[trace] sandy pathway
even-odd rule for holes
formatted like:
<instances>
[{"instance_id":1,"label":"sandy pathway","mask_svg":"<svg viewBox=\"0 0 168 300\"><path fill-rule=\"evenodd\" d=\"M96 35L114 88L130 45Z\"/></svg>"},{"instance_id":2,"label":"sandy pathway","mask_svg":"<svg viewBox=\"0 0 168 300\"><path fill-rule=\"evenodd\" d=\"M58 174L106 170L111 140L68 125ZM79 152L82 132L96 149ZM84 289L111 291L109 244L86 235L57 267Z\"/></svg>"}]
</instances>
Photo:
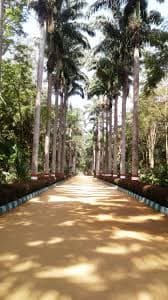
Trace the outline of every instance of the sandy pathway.
<instances>
[{"instance_id":1,"label":"sandy pathway","mask_svg":"<svg viewBox=\"0 0 168 300\"><path fill-rule=\"evenodd\" d=\"M1 217L0 218L0 299L7 300L168 300L168 218L160 214L156 213L125 194L118 191L110 185L89 177L74 177L39 197L33 199L24 205Z\"/></svg>"}]
</instances>

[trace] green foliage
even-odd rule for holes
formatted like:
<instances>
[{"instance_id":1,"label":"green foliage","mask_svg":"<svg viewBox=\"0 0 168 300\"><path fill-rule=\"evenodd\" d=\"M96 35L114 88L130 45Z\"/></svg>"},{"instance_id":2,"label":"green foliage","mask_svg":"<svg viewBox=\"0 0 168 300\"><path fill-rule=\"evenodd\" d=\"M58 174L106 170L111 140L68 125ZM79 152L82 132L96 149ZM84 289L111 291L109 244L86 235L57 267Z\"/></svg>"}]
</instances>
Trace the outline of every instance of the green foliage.
<instances>
[{"instance_id":1,"label":"green foliage","mask_svg":"<svg viewBox=\"0 0 168 300\"><path fill-rule=\"evenodd\" d=\"M156 167L152 170L150 169L142 169L141 172L140 177L142 181L142 182L154 184L158 184L162 186L168 186L168 169L166 165L160 165Z\"/></svg>"},{"instance_id":2,"label":"green foliage","mask_svg":"<svg viewBox=\"0 0 168 300\"><path fill-rule=\"evenodd\" d=\"M35 88L32 82L32 69L29 51L27 47L19 44L16 48L15 56L13 60L7 60L3 61L2 70L2 86L0 102L0 116L1 114L0 123L0 168L2 176L1 177L2 180L11 181L17 178L25 177L25 171L28 157L30 154L32 139L33 101L35 94Z\"/></svg>"},{"instance_id":3,"label":"green foliage","mask_svg":"<svg viewBox=\"0 0 168 300\"><path fill-rule=\"evenodd\" d=\"M23 180L21 181L28 179L29 171L29 165L28 161L29 157L28 158L28 153L26 153L24 148L22 148L22 145L19 145L17 144L13 146L13 152L11 156L10 155L9 163L9 167L11 172L13 168L13 171L16 175L16 179L19 180Z\"/></svg>"},{"instance_id":4,"label":"green foliage","mask_svg":"<svg viewBox=\"0 0 168 300\"><path fill-rule=\"evenodd\" d=\"M23 24L26 20L28 15L28 10L26 10L27 4L27 0L4 0L4 26L3 49L3 53L6 53L7 50L11 50L11 46L15 48L15 42L16 36L23 36L24 34L23 28Z\"/></svg>"}]
</instances>

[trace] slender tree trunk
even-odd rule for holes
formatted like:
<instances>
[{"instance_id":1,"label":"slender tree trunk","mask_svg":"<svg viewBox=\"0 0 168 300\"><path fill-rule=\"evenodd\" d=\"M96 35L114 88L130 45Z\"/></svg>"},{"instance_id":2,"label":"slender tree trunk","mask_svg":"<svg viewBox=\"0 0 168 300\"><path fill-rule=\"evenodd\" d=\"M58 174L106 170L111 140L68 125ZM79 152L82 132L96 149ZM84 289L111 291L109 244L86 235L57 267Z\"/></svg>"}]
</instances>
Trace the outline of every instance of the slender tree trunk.
<instances>
[{"instance_id":1,"label":"slender tree trunk","mask_svg":"<svg viewBox=\"0 0 168 300\"><path fill-rule=\"evenodd\" d=\"M46 33L45 24L44 24L40 26L40 36L39 55L38 63L37 80L37 93L35 101L35 112L34 123L33 138L32 157L32 165L31 172L32 176L31 178L35 180L37 179L38 169L39 148L40 128L40 119L41 99L42 86L43 76L44 60L44 56L46 37Z\"/></svg>"},{"instance_id":2,"label":"slender tree trunk","mask_svg":"<svg viewBox=\"0 0 168 300\"><path fill-rule=\"evenodd\" d=\"M105 133L106 138L105 147L105 174L109 173L108 172L109 164L108 157L109 159L109 140L108 142L109 134L109 127L108 129L109 121L109 111L107 105L108 107L107 99L106 102L106 110L105 117L106 117L105 121L106 135Z\"/></svg>"},{"instance_id":3,"label":"slender tree trunk","mask_svg":"<svg viewBox=\"0 0 168 300\"><path fill-rule=\"evenodd\" d=\"M95 172L96 170L96 175L97 177L100 173L100 126L99 117L97 117L96 132L96 144L95 155L96 167Z\"/></svg>"},{"instance_id":4,"label":"slender tree trunk","mask_svg":"<svg viewBox=\"0 0 168 300\"><path fill-rule=\"evenodd\" d=\"M58 159L57 163L58 165L57 170L60 175L61 172L61 161L62 145L62 139L63 123L63 109L64 95L62 90L61 92L60 98L59 113L59 125L58 142Z\"/></svg>"},{"instance_id":5,"label":"slender tree trunk","mask_svg":"<svg viewBox=\"0 0 168 300\"><path fill-rule=\"evenodd\" d=\"M115 179L118 175L117 163L118 147L118 96L115 97L114 108L114 140L113 157L113 176Z\"/></svg>"},{"instance_id":6,"label":"slender tree trunk","mask_svg":"<svg viewBox=\"0 0 168 300\"><path fill-rule=\"evenodd\" d=\"M92 174L95 175L95 147L93 147L92 160Z\"/></svg>"},{"instance_id":7,"label":"slender tree trunk","mask_svg":"<svg viewBox=\"0 0 168 300\"><path fill-rule=\"evenodd\" d=\"M52 175L55 176L56 170L56 160L57 144L57 138L58 122L58 102L59 94L58 90L56 90L55 97L55 109L54 124L53 137L52 154Z\"/></svg>"},{"instance_id":8,"label":"slender tree trunk","mask_svg":"<svg viewBox=\"0 0 168 300\"><path fill-rule=\"evenodd\" d=\"M66 144L65 146L66 138L66 121L67 113L68 103L68 99L66 94L66 92L64 96L63 111L63 123L62 140L62 145L61 166L61 173L64 174L65 167L66 161Z\"/></svg>"},{"instance_id":9,"label":"slender tree trunk","mask_svg":"<svg viewBox=\"0 0 168 300\"><path fill-rule=\"evenodd\" d=\"M69 170L68 170L70 175L72 175L72 170L73 160L72 162L73 154L72 139L72 128L69 128L69 140L70 138L69 145L69 161L68 166Z\"/></svg>"},{"instance_id":10,"label":"slender tree trunk","mask_svg":"<svg viewBox=\"0 0 168 300\"><path fill-rule=\"evenodd\" d=\"M76 173L76 148L74 151L73 161L73 165L72 172L74 176Z\"/></svg>"},{"instance_id":11,"label":"slender tree trunk","mask_svg":"<svg viewBox=\"0 0 168 300\"><path fill-rule=\"evenodd\" d=\"M138 134L139 136L138 130L139 132L138 112L139 92L139 48L137 45L134 49L134 62L133 77L134 75L133 82L133 115L132 134L132 180L137 180L139 179L138 174Z\"/></svg>"},{"instance_id":12,"label":"slender tree trunk","mask_svg":"<svg viewBox=\"0 0 168 300\"><path fill-rule=\"evenodd\" d=\"M123 86L122 103L122 124L121 141L121 154L120 171L120 178L122 179L126 178L126 110L127 92L127 81L126 81L124 86Z\"/></svg>"},{"instance_id":13,"label":"slender tree trunk","mask_svg":"<svg viewBox=\"0 0 168 300\"><path fill-rule=\"evenodd\" d=\"M3 48L3 30L4 14L4 0L0 0L0 92L1 94L2 84L2 64Z\"/></svg>"},{"instance_id":14,"label":"slender tree trunk","mask_svg":"<svg viewBox=\"0 0 168 300\"><path fill-rule=\"evenodd\" d=\"M109 129L108 144L108 174L110 174L111 176L112 170L112 99L110 100L109 111Z\"/></svg>"},{"instance_id":15,"label":"slender tree trunk","mask_svg":"<svg viewBox=\"0 0 168 300\"><path fill-rule=\"evenodd\" d=\"M51 106L52 88L52 73L48 74L48 84L47 101L47 115L46 126L45 143L45 156L44 169L44 173L47 177L49 175L50 171L49 161L50 155L50 138L51 120Z\"/></svg>"},{"instance_id":16,"label":"slender tree trunk","mask_svg":"<svg viewBox=\"0 0 168 300\"><path fill-rule=\"evenodd\" d=\"M147 144L148 144L149 161L149 165L152 170L154 167L154 153L156 141L156 123L154 123L150 128L148 138Z\"/></svg>"},{"instance_id":17,"label":"slender tree trunk","mask_svg":"<svg viewBox=\"0 0 168 300\"><path fill-rule=\"evenodd\" d=\"M100 118L100 126L101 140L100 155L100 172L103 173L104 173L105 169L105 154L104 156L105 148L104 150L105 144L105 137L104 122L105 121L104 114L104 107L103 107Z\"/></svg>"}]
</instances>

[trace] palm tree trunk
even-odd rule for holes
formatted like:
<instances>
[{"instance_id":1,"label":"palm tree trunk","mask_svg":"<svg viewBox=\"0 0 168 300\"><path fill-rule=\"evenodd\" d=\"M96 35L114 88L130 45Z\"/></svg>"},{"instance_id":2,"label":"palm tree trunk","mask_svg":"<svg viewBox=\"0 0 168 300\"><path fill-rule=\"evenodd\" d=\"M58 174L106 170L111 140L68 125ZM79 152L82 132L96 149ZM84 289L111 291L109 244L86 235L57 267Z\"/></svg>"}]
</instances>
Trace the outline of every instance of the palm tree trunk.
<instances>
[{"instance_id":1,"label":"palm tree trunk","mask_svg":"<svg viewBox=\"0 0 168 300\"><path fill-rule=\"evenodd\" d=\"M44 56L46 37L46 33L45 24L40 25L40 37L39 54L38 63L37 82L37 93L35 101L35 112L34 123L33 138L32 157L31 177L31 178L35 180L37 179L38 169L39 146L40 130L40 120L41 100L41 96L42 88L43 76L44 60Z\"/></svg>"},{"instance_id":2,"label":"palm tree trunk","mask_svg":"<svg viewBox=\"0 0 168 300\"><path fill-rule=\"evenodd\" d=\"M61 173L64 174L65 167L66 161L66 144L65 146L66 138L66 124L67 114L68 102L68 98L66 92L64 96L63 111L63 122L62 139L62 145L61 166Z\"/></svg>"},{"instance_id":3,"label":"palm tree trunk","mask_svg":"<svg viewBox=\"0 0 168 300\"><path fill-rule=\"evenodd\" d=\"M120 177L121 179L125 179L126 177L126 110L127 92L127 81L125 81L125 83L123 87L122 102L122 124L121 141L121 154L120 171Z\"/></svg>"},{"instance_id":4,"label":"palm tree trunk","mask_svg":"<svg viewBox=\"0 0 168 300\"><path fill-rule=\"evenodd\" d=\"M139 179L138 174L138 135L139 128L138 123L138 112L139 92L139 47L137 46L135 46L134 51L134 59L133 78L133 115L132 134L132 180L137 180Z\"/></svg>"},{"instance_id":5,"label":"palm tree trunk","mask_svg":"<svg viewBox=\"0 0 168 300\"><path fill-rule=\"evenodd\" d=\"M108 162L109 154L108 150L109 142L108 140L109 136L109 127L108 129L109 121L109 113L108 109L107 100L106 101L106 108L105 119L106 117L105 121L106 135L105 133L106 138L105 147L105 174L109 173L108 172L108 170L109 160Z\"/></svg>"},{"instance_id":6,"label":"palm tree trunk","mask_svg":"<svg viewBox=\"0 0 168 300\"><path fill-rule=\"evenodd\" d=\"M100 127L99 116L97 117L96 130L97 134L96 139L96 155L95 159L96 163L96 175L97 177L100 173L100 149L101 145L100 140Z\"/></svg>"},{"instance_id":7,"label":"palm tree trunk","mask_svg":"<svg viewBox=\"0 0 168 300\"><path fill-rule=\"evenodd\" d=\"M68 169L69 167L68 171L69 175L72 175L72 170L73 160L72 162L73 154L72 139L72 128L69 128L69 158Z\"/></svg>"},{"instance_id":8,"label":"palm tree trunk","mask_svg":"<svg viewBox=\"0 0 168 300\"><path fill-rule=\"evenodd\" d=\"M100 172L103 173L104 173L105 168L104 165L104 161L105 163L104 158L105 160L104 149L105 136L104 123L104 107L103 107L100 118L101 118L100 121L100 131L101 137L100 141L101 139L100 146L101 144L100 151Z\"/></svg>"},{"instance_id":9,"label":"palm tree trunk","mask_svg":"<svg viewBox=\"0 0 168 300\"><path fill-rule=\"evenodd\" d=\"M57 137L58 121L58 102L59 94L58 90L56 90L55 95L55 109L54 124L53 137L52 154L52 176L55 176L56 170L56 160L57 144Z\"/></svg>"},{"instance_id":10,"label":"palm tree trunk","mask_svg":"<svg viewBox=\"0 0 168 300\"><path fill-rule=\"evenodd\" d=\"M109 111L109 128L108 143L108 174L110 174L111 176L112 170L112 100L110 100Z\"/></svg>"},{"instance_id":11,"label":"palm tree trunk","mask_svg":"<svg viewBox=\"0 0 168 300\"><path fill-rule=\"evenodd\" d=\"M75 175L76 175L76 149L74 149L73 161L72 174Z\"/></svg>"},{"instance_id":12,"label":"palm tree trunk","mask_svg":"<svg viewBox=\"0 0 168 300\"><path fill-rule=\"evenodd\" d=\"M95 177L95 148L93 145L92 159L92 173Z\"/></svg>"},{"instance_id":13,"label":"palm tree trunk","mask_svg":"<svg viewBox=\"0 0 168 300\"><path fill-rule=\"evenodd\" d=\"M118 147L118 96L115 97L114 112L114 141L113 158L113 176L114 178L118 177L117 161Z\"/></svg>"},{"instance_id":14,"label":"palm tree trunk","mask_svg":"<svg viewBox=\"0 0 168 300\"><path fill-rule=\"evenodd\" d=\"M58 149L57 166L57 171L60 175L61 171L61 161L62 145L62 139L63 123L63 106L64 98L63 91L61 91L60 97L59 114L59 123L58 140Z\"/></svg>"},{"instance_id":15,"label":"palm tree trunk","mask_svg":"<svg viewBox=\"0 0 168 300\"><path fill-rule=\"evenodd\" d=\"M47 177L49 175L50 171L49 163L50 151L50 138L51 120L51 106L52 88L52 75L50 72L48 75L48 84L47 101L47 115L46 126L45 143L45 156L44 169L44 173Z\"/></svg>"}]
</instances>

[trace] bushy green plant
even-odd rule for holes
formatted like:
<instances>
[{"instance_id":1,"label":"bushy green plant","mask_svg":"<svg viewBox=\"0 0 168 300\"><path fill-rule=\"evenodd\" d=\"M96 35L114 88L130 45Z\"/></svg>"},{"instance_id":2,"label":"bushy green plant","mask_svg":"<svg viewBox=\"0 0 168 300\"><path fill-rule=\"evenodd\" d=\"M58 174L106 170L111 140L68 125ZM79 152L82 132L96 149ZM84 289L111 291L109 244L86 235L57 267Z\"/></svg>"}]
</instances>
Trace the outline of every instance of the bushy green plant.
<instances>
[{"instance_id":1,"label":"bushy green plant","mask_svg":"<svg viewBox=\"0 0 168 300\"><path fill-rule=\"evenodd\" d=\"M168 170L166 165L159 165L152 170L152 169L142 169L140 174L140 178L142 182L154 184L158 184L162 186L168 186Z\"/></svg>"},{"instance_id":2,"label":"bushy green plant","mask_svg":"<svg viewBox=\"0 0 168 300\"><path fill-rule=\"evenodd\" d=\"M29 170L28 159L28 158L25 152L25 149L20 146L21 145L15 144L13 147L13 152L11 156L10 157L9 164L11 168L10 167L11 172L13 171L16 175L16 177L19 181L28 179Z\"/></svg>"}]
</instances>

